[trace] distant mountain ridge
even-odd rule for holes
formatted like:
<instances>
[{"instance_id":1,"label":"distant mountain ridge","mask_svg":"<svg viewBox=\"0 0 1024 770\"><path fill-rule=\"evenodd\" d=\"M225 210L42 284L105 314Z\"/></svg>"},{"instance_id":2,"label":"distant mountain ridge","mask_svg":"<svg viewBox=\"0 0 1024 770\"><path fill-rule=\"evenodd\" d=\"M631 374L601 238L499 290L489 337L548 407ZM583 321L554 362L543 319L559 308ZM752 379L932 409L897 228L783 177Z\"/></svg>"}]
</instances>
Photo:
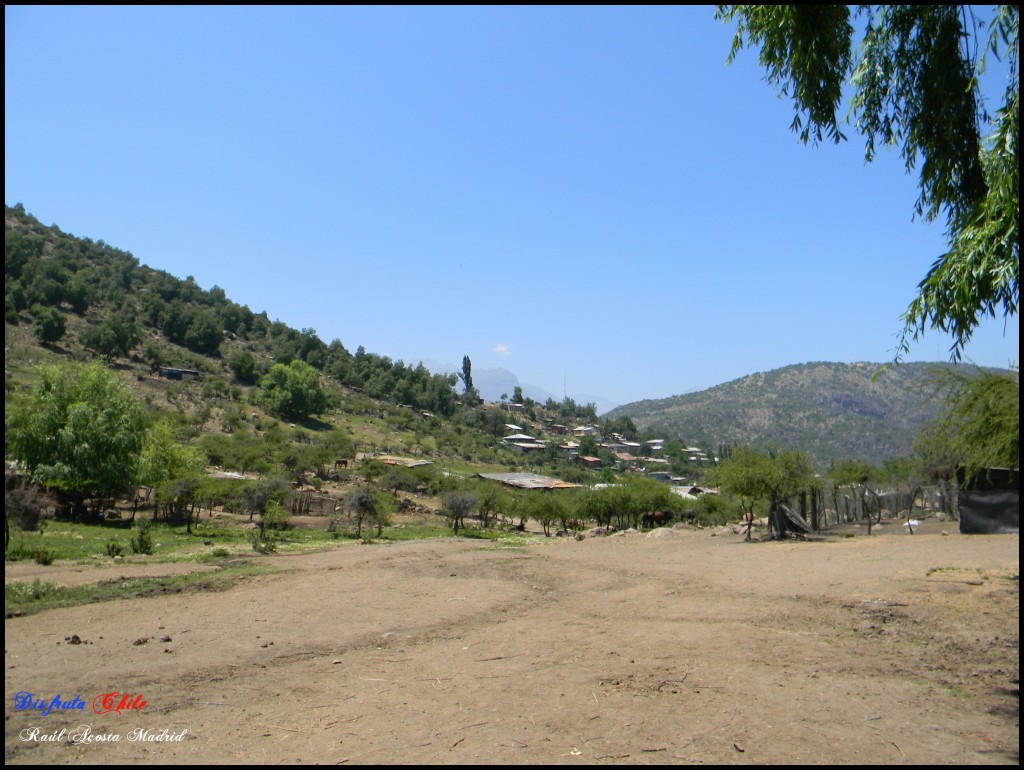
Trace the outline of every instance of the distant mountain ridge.
<instances>
[{"instance_id":1,"label":"distant mountain ridge","mask_svg":"<svg viewBox=\"0 0 1024 770\"><path fill-rule=\"evenodd\" d=\"M516 374L506 368L479 368L473 367L471 373L474 385L483 399L493 402L499 401L504 393L510 399L516 386L521 387L524 396L542 404L551 399L561 403L565 395L556 395L537 385L521 382ZM568 394L577 404L584 405L594 403L598 414L602 414L616 407L617 403L603 397L586 394ZM451 364L444 364L431 360L420 360L422 364L433 373L459 373L462 367Z\"/></svg>"},{"instance_id":2,"label":"distant mountain ridge","mask_svg":"<svg viewBox=\"0 0 1024 770\"><path fill-rule=\"evenodd\" d=\"M628 404L612 409L607 418L630 417L641 431L652 431L715 451L722 445L744 445L764 449L800 449L825 467L834 460L849 459L880 463L886 459L909 455L920 429L937 416L941 398L936 396L933 372L951 364L907 363L883 368L883 364L814 362L758 373L694 393Z\"/></svg>"}]
</instances>

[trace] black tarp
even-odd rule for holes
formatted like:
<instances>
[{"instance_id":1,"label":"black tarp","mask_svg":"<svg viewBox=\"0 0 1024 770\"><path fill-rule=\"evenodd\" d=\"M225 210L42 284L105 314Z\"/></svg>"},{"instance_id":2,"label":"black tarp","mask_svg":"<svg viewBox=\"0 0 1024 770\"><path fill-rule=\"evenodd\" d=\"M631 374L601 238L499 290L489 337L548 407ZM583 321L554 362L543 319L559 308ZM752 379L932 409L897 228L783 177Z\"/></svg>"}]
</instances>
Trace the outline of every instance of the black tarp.
<instances>
[{"instance_id":1,"label":"black tarp","mask_svg":"<svg viewBox=\"0 0 1024 770\"><path fill-rule=\"evenodd\" d=\"M960 520L960 533L965 534L994 534L1019 532L1019 469L996 469L984 470L974 478L967 481L961 474L958 501Z\"/></svg>"},{"instance_id":2,"label":"black tarp","mask_svg":"<svg viewBox=\"0 0 1024 770\"><path fill-rule=\"evenodd\" d=\"M813 530L808 523L804 521L802 517L787 506L783 504L778 507L785 516L788 526L809 534L813 534Z\"/></svg>"}]
</instances>

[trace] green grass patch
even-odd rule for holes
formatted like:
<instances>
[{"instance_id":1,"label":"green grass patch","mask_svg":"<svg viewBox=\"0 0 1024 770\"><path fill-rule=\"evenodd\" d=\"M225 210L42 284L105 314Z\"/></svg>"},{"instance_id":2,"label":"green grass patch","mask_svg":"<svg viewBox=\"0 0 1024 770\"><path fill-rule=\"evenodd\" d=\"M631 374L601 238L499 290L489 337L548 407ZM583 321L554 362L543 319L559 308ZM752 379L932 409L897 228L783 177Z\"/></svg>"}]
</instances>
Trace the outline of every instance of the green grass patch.
<instances>
[{"instance_id":1,"label":"green grass patch","mask_svg":"<svg viewBox=\"0 0 1024 770\"><path fill-rule=\"evenodd\" d=\"M224 567L215 571L166 577L121 579L104 581L77 586L65 586L37 579L30 583L14 581L5 585L5 612L8 617L31 614L45 610L119 599L166 595L187 592L224 590L243 578L274 571L270 566L246 563Z\"/></svg>"},{"instance_id":2,"label":"green grass patch","mask_svg":"<svg viewBox=\"0 0 1024 770\"><path fill-rule=\"evenodd\" d=\"M172 526L161 522L151 523L149 531L153 544L152 555L143 557L133 554L131 544L135 531L131 522L122 520L88 523L80 523L49 520L41 532L16 532L5 554L5 561L38 560L37 555L44 552L54 560L82 562L108 559L120 554L128 563L142 558L148 561L202 561L210 558L210 543L233 550L248 548L244 530L236 527L230 528L219 525L214 521L193 524L191 536L183 526Z\"/></svg>"},{"instance_id":3,"label":"green grass patch","mask_svg":"<svg viewBox=\"0 0 1024 770\"><path fill-rule=\"evenodd\" d=\"M15 561L33 557L36 552L43 550L51 552L56 560L82 561L109 557L116 551L128 558L132 555L131 540L135 534L132 523L125 521L115 521L91 523L79 523L59 521L48 521L40 533L20 533L14 536L6 554L6 561ZM244 534L205 524L193 525L193 535L188 535L183 526L174 527L161 523L153 523L150 529L156 561L197 556L204 550L204 540L215 540L244 542Z\"/></svg>"},{"instance_id":4,"label":"green grass patch","mask_svg":"<svg viewBox=\"0 0 1024 770\"><path fill-rule=\"evenodd\" d=\"M126 520L81 523L48 520L41 532L15 532L5 555L6 562L33 561L42 564L53 564L61 561L88 564L109 563L115 558L124 563L181 562L219 563L229 556L252 555L253 548L249 535L251 530L237 524L229 525L219 519L203 519L192 525L192 535L181 525L172 526L162 522L150 522L146 514L138 514L135 523L146 520L153 551L145 555L133 552L132 541L136 534L133 524ZM330 532L326 518L322 527L292 527L271 532L274 551L289 553L327 549L347 544L356 539L355 530L343 520L337 532ZM362 540L385 543L453 537L452 531L438 516L426 516L416 522L384 527L379 537L374 526L363 527ZM460 537L520 545L533 539L498 527L491 529L472 527L460 531Z\"/></svg>"}]
</instances>

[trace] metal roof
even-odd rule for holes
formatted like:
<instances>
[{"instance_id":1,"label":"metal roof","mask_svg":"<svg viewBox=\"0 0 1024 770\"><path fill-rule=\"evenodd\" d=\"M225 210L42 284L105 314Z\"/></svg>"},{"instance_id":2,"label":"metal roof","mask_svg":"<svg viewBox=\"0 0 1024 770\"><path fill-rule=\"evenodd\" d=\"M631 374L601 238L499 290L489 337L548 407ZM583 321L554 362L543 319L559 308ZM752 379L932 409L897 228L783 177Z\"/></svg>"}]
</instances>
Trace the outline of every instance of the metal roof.
<instances>
[{"instance_id":1,"label":"metal roof","mask_svg":"<svg viewBox=\"0 0 1024 770\"><path fill-rule=\"evenodd\" d=\"M550 489L576 488L580 486L554 478L531 473L480 473L479 477L496 481L511 486L527 489Z\"/></svg>"}]
</instances>

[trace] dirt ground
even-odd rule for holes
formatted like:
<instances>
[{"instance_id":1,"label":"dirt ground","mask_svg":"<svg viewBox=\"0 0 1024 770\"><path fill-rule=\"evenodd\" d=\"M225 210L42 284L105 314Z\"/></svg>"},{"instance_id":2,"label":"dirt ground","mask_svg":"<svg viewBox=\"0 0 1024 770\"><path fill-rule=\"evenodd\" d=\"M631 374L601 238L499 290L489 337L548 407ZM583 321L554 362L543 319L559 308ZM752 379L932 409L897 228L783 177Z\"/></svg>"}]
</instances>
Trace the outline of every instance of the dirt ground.
<instances>
[{"instance_id":1,"label":"dirt ground","mask_svg":"<svg viewBox=\"0 0 1024 770\"><path fill-rule=\"evenodd\" d=\"M576 539L560 538L513 549L478 540L449 539L382 545L348 544L328 552L260 557L280 571L247 579L227 591L121 600L5 620L5 761L12 764L682 764L1017 764L1019 760L1019 536L960 536L955 525L935 522L911 536L894 523L872 533L807 541L745 543L733 531L679 529ZM19 691L44 699L80 700L82 709L44 711L17 708ZM72 581L81 570L52 566L44 579ZM93 579L116 576L99 569ZM128 564L109 569L127 575Z\"/></svg>"}]
</instances>

